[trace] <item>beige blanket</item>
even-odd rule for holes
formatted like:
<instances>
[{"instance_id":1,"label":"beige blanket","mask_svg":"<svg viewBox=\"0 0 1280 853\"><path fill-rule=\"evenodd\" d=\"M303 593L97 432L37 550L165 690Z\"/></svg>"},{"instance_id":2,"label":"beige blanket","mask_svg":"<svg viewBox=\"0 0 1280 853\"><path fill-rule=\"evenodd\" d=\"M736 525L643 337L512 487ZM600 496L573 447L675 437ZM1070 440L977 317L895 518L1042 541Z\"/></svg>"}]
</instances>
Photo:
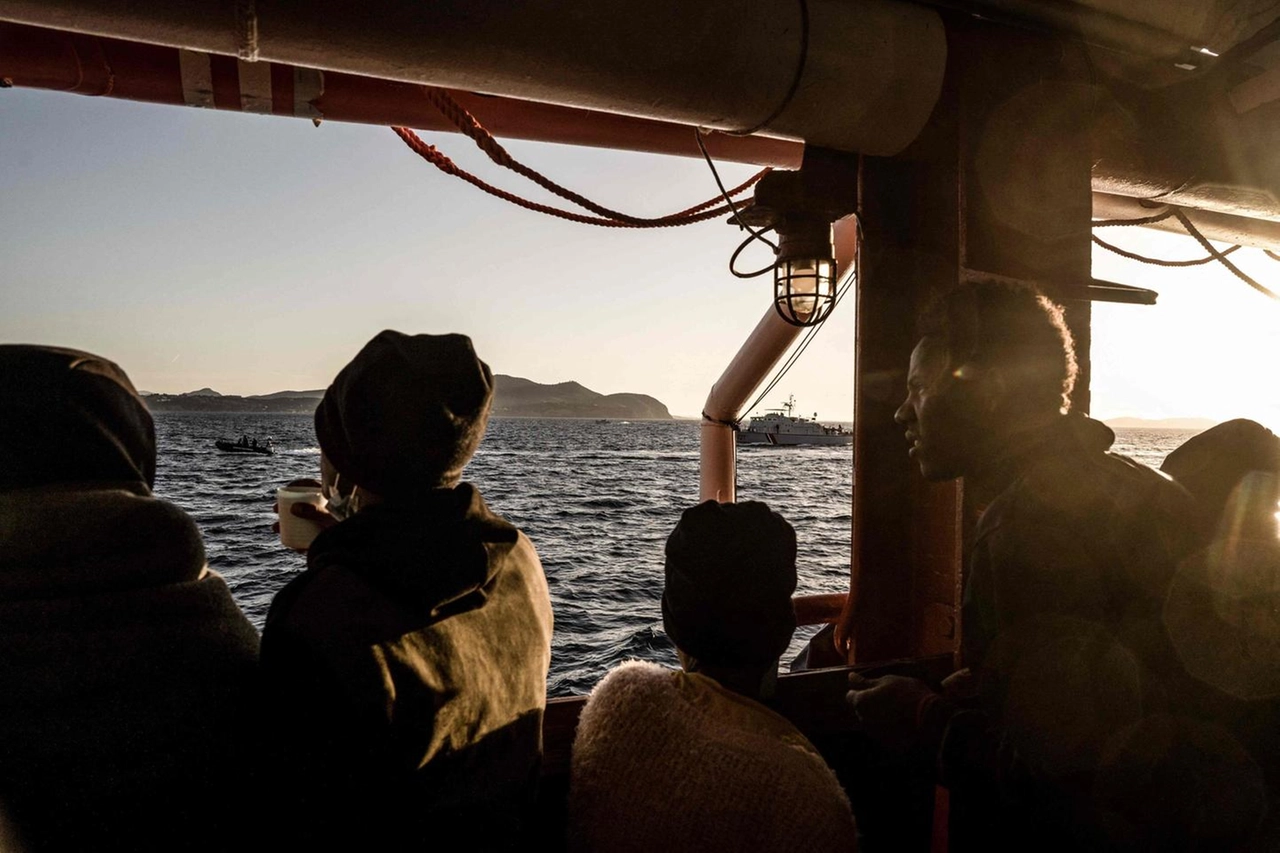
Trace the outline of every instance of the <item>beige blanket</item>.
<instances>
[{"instance_id":1,"label":"beige blanket","mask_svg":"<svg viewBox=\"0 0 1280 853\"><path fill-rule=\"evenodd\" d=\"M809 741L788 721L762 705L727 690L704 676L665 669L650 663L630 662L615 669L596 687L582 713L573 750L569 807L572 847L590 851L704 851L853 851L856 845L854 823L848 800L835 776Z\"/></svg>"}]
</instances>

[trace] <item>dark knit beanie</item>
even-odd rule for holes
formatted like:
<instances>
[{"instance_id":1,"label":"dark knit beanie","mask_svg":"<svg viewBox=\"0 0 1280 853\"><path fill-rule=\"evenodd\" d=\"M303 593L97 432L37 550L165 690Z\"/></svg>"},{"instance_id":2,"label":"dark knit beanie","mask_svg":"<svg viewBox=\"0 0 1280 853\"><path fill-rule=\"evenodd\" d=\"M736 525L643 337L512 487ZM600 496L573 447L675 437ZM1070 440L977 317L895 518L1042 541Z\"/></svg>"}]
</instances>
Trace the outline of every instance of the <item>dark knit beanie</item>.
<instances>
[{"instance_id":1,"label":"dark knit beanie","mask_svg":"<svg viewBox=\"0 0 1280 853\"><path fill-rule=\"evenodd\" d=\"M409 335L389 330L376 335L336 377L315 412L315 426L320 448L342 477L373 492L392 497L456 482L484 435L493 393L493 379L489 367L477 358L470 339L464 335Z\"/></svg>"},{"instance_id":2,"label":"dark knit beanie","mask_svg":"<svg viewBox=\"0 0 1280 853\"><path fill-rule=\"evenodd\" d=\"M796 535L790 524L762 502L722 503L710 500L686 510L666 543L665 586L661 604L665 631L680 650L704 663L723 666L766 665L777 660L786 649L796 626L791 598L796 588Z\"/></svg>"},{"instance_id":3,"label":"dark knit beanie","mask_svg":"<svg viewBox=\"0 0 1280 853\"><path fill-rule=\"evenodd\" d=\"M1215 523L1227 505L1233 491L1247 475L1257 471L1280 475L1280 438L1259 423L1245 419L1235 419L1215 426L1189 439L1169 454L1160 469L1189 491L1205 515L1205 523Z\"/></svg>"},{"instance_id":4,"label":"dark knit beanie","mask_svg":"<svg viewBox=\"0 0 1280 853\"><path fill-rule=\"evenodd\" d=\"M108 482L154 483L156 456L155 432L152 417L127 376L116 364L92 354L64 348L33 345L0 345L0 490L67 483Z\"/></svg>"}]
</instances>

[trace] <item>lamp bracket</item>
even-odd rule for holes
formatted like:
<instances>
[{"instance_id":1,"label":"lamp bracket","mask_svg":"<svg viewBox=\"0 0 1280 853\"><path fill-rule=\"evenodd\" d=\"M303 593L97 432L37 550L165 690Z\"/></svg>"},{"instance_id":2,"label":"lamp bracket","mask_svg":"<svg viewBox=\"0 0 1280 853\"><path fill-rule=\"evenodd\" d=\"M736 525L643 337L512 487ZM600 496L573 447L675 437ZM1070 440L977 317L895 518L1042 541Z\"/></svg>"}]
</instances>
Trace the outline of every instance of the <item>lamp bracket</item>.
<instances>
[{"instance_id":1,"label":"lamp bracket","mask_svg":"<svg viewBox=\"0 0 1280 853\"><path fill-rule=\"evenodd\" d=\"M754 188L753 205L741 212L743 219L753 228L773 228L788 220L806 220L823 219L830 224L857 210L859 164L858 155L810 146L806 150L800 170L774 170L760 180Z\"/></svg>"}]
</instances>

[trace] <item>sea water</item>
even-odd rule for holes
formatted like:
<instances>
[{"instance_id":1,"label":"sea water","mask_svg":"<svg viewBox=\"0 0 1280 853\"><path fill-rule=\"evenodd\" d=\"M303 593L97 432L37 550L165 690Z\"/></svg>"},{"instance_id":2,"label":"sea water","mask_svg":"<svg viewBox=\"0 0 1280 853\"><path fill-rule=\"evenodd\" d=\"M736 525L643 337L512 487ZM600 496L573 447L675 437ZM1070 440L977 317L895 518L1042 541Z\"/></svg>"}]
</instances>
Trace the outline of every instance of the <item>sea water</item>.
<instances>
[{"instance_id":1,"label":"sea water","mask_svg":"<svg viewBox=\"0 0 1280 853\"><path fill-rule=\"evenodd\" d=\"M463 476L479 488L490 508L522 529L536 545L548 580L555 617L549 695L583 694L615 664L633 657L676 666L675 652L661 625L663 545L681 512L698 501L698 423L685 421L600 422L570 419L495 419ZM180 414L155 415L159 448L156 492L191 513L203 532L210 566L223 575L247 616L261 629L273 594L305 568L305 558L282 547L272 529L275 488L297 477L319 477L319 452L310 415ZM738 450L738 499L763 500L789 520L798 532L798 594L848 591L851 544L852 448L747 446ZM1168 430L1119 430L1115 449L1153 466L1191 433ZM243 436L274 439L276 455L227 454L215 449L214 440ZM787 657L797 652L817 628L799 630Z\"/></svg>"}]
</instances>

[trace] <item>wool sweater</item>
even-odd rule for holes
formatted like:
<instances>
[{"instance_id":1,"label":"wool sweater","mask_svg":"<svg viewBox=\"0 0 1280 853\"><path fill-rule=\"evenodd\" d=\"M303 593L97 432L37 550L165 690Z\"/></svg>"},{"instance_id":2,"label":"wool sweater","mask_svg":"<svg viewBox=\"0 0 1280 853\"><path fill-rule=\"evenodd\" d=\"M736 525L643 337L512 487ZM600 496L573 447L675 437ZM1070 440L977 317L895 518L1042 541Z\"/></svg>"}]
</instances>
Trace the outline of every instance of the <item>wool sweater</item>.
<instances>
[{"instance_id":1,"label":"wool sweater","mask_svg":"<svg viewBox=\"0 0 1280 853\"><path fill-rule=\"evenodd\" d=\"M789 721L757 702L730 691L704 675L671 670L646 662L628 662L613 670L594 690L580 718L573 750L569 806L571 845L581 851L850 851L856 849L855 830L849 802L835 776L815 748Z\"/></svg>"}]
</instances>

